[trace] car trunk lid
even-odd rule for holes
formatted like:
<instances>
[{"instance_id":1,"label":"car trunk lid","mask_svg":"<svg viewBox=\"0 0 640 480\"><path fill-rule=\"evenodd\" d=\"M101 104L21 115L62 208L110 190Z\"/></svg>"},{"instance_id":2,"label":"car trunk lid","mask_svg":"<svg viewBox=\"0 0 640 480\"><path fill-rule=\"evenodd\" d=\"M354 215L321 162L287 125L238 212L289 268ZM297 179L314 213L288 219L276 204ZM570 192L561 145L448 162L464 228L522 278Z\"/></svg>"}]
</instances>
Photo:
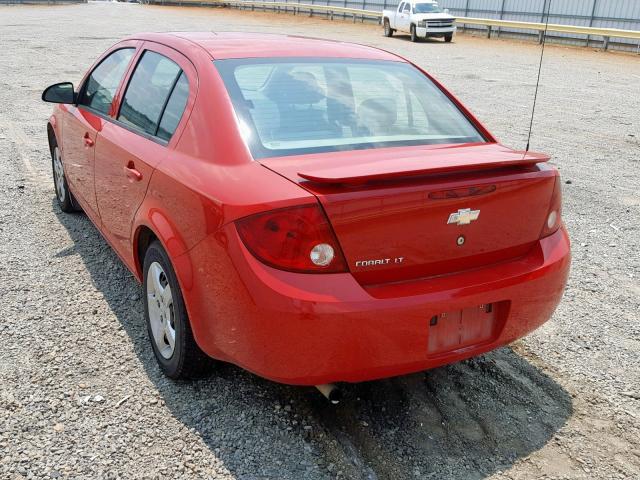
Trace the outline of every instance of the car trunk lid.
<instances>
[{"instance_id":1,"label":"car trunk lid","mask_svg":"<svg viewBox=\"0 0 640 480\"><path fill-rule=\"evenodd\" d=\"M264 166L295 182L315 195L321 203L332 225L352 273L361 284L375 284L442 275L476 268L525 255L539 238L547 216L555 180L555 171L544 164L549 158L541 154L517 152L497 144L476 144L472 145L406 147L265 159L260 161Z\"/></svg>"}]
</instances>

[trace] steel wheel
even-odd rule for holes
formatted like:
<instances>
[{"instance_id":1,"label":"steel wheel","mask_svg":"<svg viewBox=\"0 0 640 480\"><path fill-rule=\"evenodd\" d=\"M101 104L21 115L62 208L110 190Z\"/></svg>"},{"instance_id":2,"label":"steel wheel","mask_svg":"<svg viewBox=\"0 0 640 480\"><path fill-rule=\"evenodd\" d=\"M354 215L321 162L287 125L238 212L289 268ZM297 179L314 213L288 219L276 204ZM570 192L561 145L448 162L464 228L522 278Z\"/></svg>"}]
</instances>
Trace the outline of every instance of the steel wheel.
<instances>
[{"instance_id":1,"label":"steel wheel","mask_svg":"<svg viewBox=\"0 0 640 480\"><path fill-rule=\"evenodd\" d=\"M58 145L53 148L53 159L54 181L55 188L57 197L60 203L63 204L65 203L68 194L67 192L62 161Z\"/></svg>"},{"instance_id":2,"label":"steel wheel","mask_svg":"<svg viewBox=\"0 0 640 480\"><path fill-rule=\"evenodd\" d=\"M153 339L159 352L163 358L168 359L172 357L175 349L176 336L175 313L173 295L168 278L160 263L154 261L148 269L147 278L148 312Z\"/></svg>"},{"instance_id":3,"label":"steel wheel","mask_svg":"<svg viewBox=\"0 0 640 480\"><path fill-rule=\"evenodd\" d=\"M161 370L170 378L197 378L208 372L212 365L212 359L203 352L195 341L179 283L168 255L158 240L153 240L144 253L143 272L145 318L150 341L156 359Z\"/></svg>"}]
</instances>

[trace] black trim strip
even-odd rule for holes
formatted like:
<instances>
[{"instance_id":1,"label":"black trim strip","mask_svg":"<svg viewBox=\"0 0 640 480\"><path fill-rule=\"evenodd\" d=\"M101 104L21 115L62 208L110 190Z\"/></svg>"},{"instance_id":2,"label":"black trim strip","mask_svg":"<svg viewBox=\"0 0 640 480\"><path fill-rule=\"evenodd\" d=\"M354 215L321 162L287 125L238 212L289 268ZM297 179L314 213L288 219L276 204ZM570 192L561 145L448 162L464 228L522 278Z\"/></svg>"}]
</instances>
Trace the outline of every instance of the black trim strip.
<instances>
[{"instance_id":1,"label":"black trim strip","mask_svg":"<svg viewBox=\"0 0 640 480\"><path fill-rule=\"evenodd\" d=\"M154 132L154 136L157 136L159 129L161 123L168 103L178 82L183 72L180 68L174 80L170 90L166 98L161 111L156 128ZM173 136L173 133L170 135Z\"/></svg>"}]
</instances>

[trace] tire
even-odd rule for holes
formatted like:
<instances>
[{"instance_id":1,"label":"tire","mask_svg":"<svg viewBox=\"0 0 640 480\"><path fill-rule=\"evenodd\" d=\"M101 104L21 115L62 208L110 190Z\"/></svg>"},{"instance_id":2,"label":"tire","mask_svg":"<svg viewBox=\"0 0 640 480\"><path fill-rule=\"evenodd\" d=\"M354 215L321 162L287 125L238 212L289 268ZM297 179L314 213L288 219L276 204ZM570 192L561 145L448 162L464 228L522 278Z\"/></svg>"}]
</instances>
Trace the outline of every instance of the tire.
<instances>
[{"instance_id":1,"label":"tire","mask_svg":"<svg viewBox=\"0 0 640 480\"><path fill-rule=\"evenodd\" d=\"M418 41L418 37L416 31L416 26L412 24L410 27L410 31L411 39L412 42L416 42Z\"/></svg>"},{"instance_id":2,"label":"tire","mask_svg":"<svg viewBox=\"0 0 640 480\"><path fill-rule=\"evenodd\" d=\"M453 38L453 34L452 33L450 34L445 34L444 39L445 42L447 43L451 43Z\"/></svg>"},{"instance_id":3,"label":"tire","mask_svg":"<svg viewBox=\"0 0 640 480\"><path fill-rule=\"evenodd\" d=\"M392 37L393 33L394 33L390 26L389 20L385 18L384 21L384 36L387 37Z\"/></svg>"},{"instance_id":4,"label":"tire","mask_svg":"<svg viewBox=\"0 0 640 480\"><path fill-rule=\"evenodd\" d=\"M195 342L179 285L173 267L167 254L157 239L150 244L145 254L143 268L144 306L147 329L154 353L160 368L167 377L174 379L189 379L201 377L210 371L214 361L204 353Z\"/></svg>"},{"instance_id":5,"label":"tire","mask_svg":"<svg viewBox=\"0 0 640 480\"><path fill-rule=\"evenodd\" d=\"M80 210L74 197L69 188L64 171L63 163L61 153L56 141L55 139L51 142L50 151L52 162L52 173L57 202L61 210L66 213L72 213Z\"/></svg>"}]
</instances>

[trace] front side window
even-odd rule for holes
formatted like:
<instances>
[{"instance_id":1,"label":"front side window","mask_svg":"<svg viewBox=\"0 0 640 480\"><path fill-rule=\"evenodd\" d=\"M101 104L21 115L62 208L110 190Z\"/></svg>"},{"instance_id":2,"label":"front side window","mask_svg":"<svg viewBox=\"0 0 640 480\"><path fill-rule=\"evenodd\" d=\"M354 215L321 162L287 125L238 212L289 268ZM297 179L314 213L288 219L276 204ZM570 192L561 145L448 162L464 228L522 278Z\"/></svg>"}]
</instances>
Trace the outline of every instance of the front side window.
<instances>
[{"instance_id":1,"label":"front side window","mask_svg":"<svg viewBox=\"0 0 640 480\"><path fill-rule=\"evenodd\" d=\"M409 3L406 3L403 10L405 12L409 12L411 7Z\"/></svg>"},{"instance_id":2,"label":"front side window","mask_svg":"<svg viewBox=\"0 0 640 480\"><path fill-rule=\"evenodd\" d=\"M416 3L414 6L414 13L443 13L443 10L437 4L429 3Z\"/></svg>"},{"instance_id":3,"label":"front side window","mask_svg":"<svg viewBox=\"0 0 640 480\"><path fill-rule=\"evenodd\" d=\"M110 107L116 92L124 75L135 50L134 48L124 48L115 51L105 58L92 72L87 79L79 104L84 105L103 114L108 115Z\"/></svg>"},{"instance_id":4,"label":"front side window","mask_svg":"<svg viewBox=\"0 0 640 480\"><path fill-rule=\"evenodd\" d=\"M156 135L162 113L166 103L182 73L181 69L176 63L164 56L151 51L146 51L138 63L134 72L131 77L121 105L118 120L139 130L150 135Z\"/></svg>"},{"instance_id":5,"label":"front side window","mask_svg":"<svg viewBox=\"0 0 640 480\"><path fill-rule=\"evenodd\" d=\"M343 59L236 59L215 61L232 100L241 131L255 159L270 157L322 152L411 145L472 143L485 141L474 126L445 94L424 75L411 65L402 62Z\"/></svg>"}]
</instances>

